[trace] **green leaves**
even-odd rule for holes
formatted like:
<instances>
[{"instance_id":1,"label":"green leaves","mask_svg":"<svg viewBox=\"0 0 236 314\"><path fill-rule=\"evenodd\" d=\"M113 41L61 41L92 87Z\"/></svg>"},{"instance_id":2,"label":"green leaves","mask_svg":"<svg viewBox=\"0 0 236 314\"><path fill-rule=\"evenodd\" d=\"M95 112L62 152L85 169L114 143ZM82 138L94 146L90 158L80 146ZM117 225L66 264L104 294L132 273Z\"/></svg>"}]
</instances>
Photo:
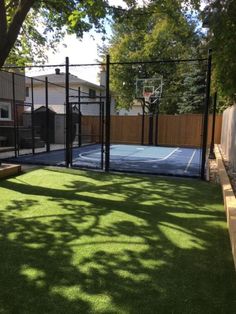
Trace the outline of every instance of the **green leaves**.
<instances>
[{"instance_id":1,"label":"green leaves","mask_svg":"<svg viewBox=\"0 0 236 314\"><path fill-rule=\"evenodd\" d=\"M86 13L82 11L74 10L70 15L68 18L68 21L71 28L75 28L78 23L78 21L79 21L86 17Z\"/></svg>"},{"instance_id":2,"label":"green leaves","mask_svg":"<svg viewBox=\"0 0 236 314\"><path fill-rule=\"evenodd\" d=\"M50 47L54 47L62 38L65 33L74 33L81 38L83 34L93 28L99 32L105 32L103 21L109 11L107 7L108 3L106 0L96 0L98 1L86 0L82 1L78 0L23 0L6 0L0 2L0 33L1 37L0 48L0 66L3 65L7 57L12 60L14 59L17 63L30 62L42 62L46 59L44 51Z\"/></svg>"},{"instance_id":3,"label":"green leaves","mask_svg":"<svg viewBox=\"0 0 236 314\"><path fill-rule=\"evenodd\" d=\"M112 61L141 61L177 59L184 59L199 56L197 48L200 44L201 38L196 31L195 22L185 16L180 7L176 2L170 1L165 1L161 6L159 2L152 1L149 6L143 10L144 14L140 14L140 10L132 12L134 14L125 20L118 20L114 25L114 32L109 50ZM128 108L132 106L135 95L135 83L137 78L153 78L162 76L164 81L163 94L160 105L160 110L164 113L178 113L178 104L181 98L177 95L181 95L189 88L189 84L183 84L183 69L175 63L164 63L142 64L141 62L139 66L113 66L111 69L111 87L116 98L119 107L123 107ZM192 84L196 83L195 80Z\"/></svg>"},{"instance_id":4,"label":"green leaves","mask_svg":"<svg viewBox=\"0 0 236 314\"><path fill-rule=\"evenodd\" d=\"M1 38L0 47L0 66L4 64L6 58L19 64L26 62L44 62L46 58L44 51L50 47L55 48L56 44L62 39L65 33L74 34L81 38L83 34L93 28L98 32L106 33L104 20L111 11L107 0L81 0L23 0L6 0L0 2L0 34ZM136 0L125 0L130 7L135 4ZM17 12L17 20L15 17ZM14 23L18 26L14 27Z\"/></svg>"},{"instance_id":5,"label":"green leaves","mask_svg":"<svg viewBox=\"0 0 236 314\"><path fill-rule=\"evenodd\" d=\"M232 0L214 0L208 1L208 5L202 13L203 20L207 21L208 32L207 35L208 44L213 50L213 61L214 65L213 70L213 82L214 88L218 90L222 96L228 98L228 102L230 105L235 98L236 88L236 35L235 37L236 29L236 21L235 17L236 7L236 2Z\"/></svg>"}]
</instances>

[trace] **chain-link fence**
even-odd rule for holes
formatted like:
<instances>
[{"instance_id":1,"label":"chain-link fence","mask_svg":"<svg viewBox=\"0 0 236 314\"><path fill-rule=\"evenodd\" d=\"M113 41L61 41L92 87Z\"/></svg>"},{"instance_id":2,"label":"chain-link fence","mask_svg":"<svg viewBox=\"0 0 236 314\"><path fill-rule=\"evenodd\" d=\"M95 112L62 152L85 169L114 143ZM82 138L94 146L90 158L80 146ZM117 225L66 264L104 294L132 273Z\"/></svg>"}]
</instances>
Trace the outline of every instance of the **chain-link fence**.
<instances>
[{"instance_id":1,"label":"chain-link fence","mask_svg":"<svg viewBox=\"0 0 236 314\"><path fill-rule=\"evenodd\" d=\"M133 62L114 62L107 56L106 62L100 64L70 65L67 57L65 65L50 66L52 70L51 74L27 77L22 73L15 73L4 70L1 74L1 88L0 153L0 159L17 162L71 167L88 168L158 174L204 177L207 148L208 113L210 90L211 56L204 59L178 60L168 60ZM99 74L99 83L80 78L81 74L91 72Z\"/></svg>"}]
</instances>

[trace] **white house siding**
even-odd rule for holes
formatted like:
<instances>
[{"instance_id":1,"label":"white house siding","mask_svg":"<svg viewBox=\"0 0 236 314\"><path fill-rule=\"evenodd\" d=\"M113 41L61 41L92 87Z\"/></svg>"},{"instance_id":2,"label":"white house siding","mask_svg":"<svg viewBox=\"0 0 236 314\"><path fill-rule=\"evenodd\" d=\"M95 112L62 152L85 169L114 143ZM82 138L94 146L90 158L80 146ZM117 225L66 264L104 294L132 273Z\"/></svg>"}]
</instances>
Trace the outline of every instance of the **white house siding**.
<instances>
[{"instance_id":1,"label":"white house siding","mask_svg":"<svg viewBox=\"0 0 236 314\"><path fill-rule=\"evenodd\" d=\"M52 74L48 75L48 93L49 105L53 106L55 111L58 113L64 113L64 109L62 105L65 103L65 76L62 72L58 75ZM92 103L91 98L82 98L89 94L89 89L92 89L96 91L96 95L99 96L101 92L103 97L105 94L105 87L101 84L100 86L80 79L72 74L70 80L70 88L74 90L70 90L70 96L78 96L78 87L80 87L81 101L86 102ZM45 106L45 76L37 76L33 82L34 86L34 100L35 110L41 106ZM82 104L81 107L81 113L84 115L99 115L99 104ZM26 81L26 85L29 89L29 95L26 99L26 103L31 103L31 82L28 78ZM117 114L115 108L115 103L113 98L111 104L111 114L113 115ZM78 98L69 97L71 102L75 101L76 102ZM50 83L54 83L62 86L63 87L58 87ZM99 102L99 98L94 98L94 102ZM105 97L103 100L105 104ZM56 104L59 107L55 107ZM104 110L105 113L105 107Z\"/></svg>"},{"instance_id":2,"label":"white house siding","mask_svg":"<svg viewBox=\"0 0 236 314\"><path fill-rule=\"evenodd\" d=\"M52 86L54 87L49 86L48 91L48 103L54 105L63 105L65 101L65 93L63 88ZM35 105L45 105L45 91L44 87L40 86L34 86L33 90L34 104ZM26 97L26 103L31 103L32 101L31 92L31 88L29 91L29 97Z\"/></svg>"},{"instance_id":3,"label":"white house siding","mask_svg":"<svg viewBox=\"0 0 236 314\"><path fill-rule=\"evenodd\" d=\"M65 90L66 89L50 85L48 88L48 102L49 106L52 105L57 113L64 113L65 111L64 105L65 103ZM44 105L45 107L45 88L42 86L34 86L33 92L34 102L35 108L39 108L37 107ZM99 105L97 104L84 104L82 105L81 106L81 113L84 115L99 115ZM30 89L29 91L29 97L26 98L26 103L30 103L32 102L31 91ZM75 96L79 94L75 91L70 91L70 96ZM91 99L85 98L81 98L81 101L86 102L91 102ZM71 97L70 100L72 102L77 102L79 98L73 98ZM83 88L81 88L81 92L83 91L88 93L89 89ZM95 97L94 101L99 101L99 99ZM99 93L98 89L97 91L96 90L97 94Z\"/></svg>"},{"instance_id":4,"label":"white house siding","mask_svg":"<svg viewBox=\"0 0 236 314\"><path fill-rule=\"evenodd\" d=\"M125 109L120 109L119 111L119 115L141 115L143 112L141 104L138 100L134 100L133 105L129 110Z\"/></svg>"},{"instance_id":5,"label":"white house siding","mask_svg":"<svg viewBox=\"0 0 236 314\"><path fill-rule=\"evenodd\" d=\"M140 115L142 114L142 110L141 106L134 106L129 110L123 109L119 110L119 115L130 115L134 116L136 115Z\"/></svg>"}]
</instances>

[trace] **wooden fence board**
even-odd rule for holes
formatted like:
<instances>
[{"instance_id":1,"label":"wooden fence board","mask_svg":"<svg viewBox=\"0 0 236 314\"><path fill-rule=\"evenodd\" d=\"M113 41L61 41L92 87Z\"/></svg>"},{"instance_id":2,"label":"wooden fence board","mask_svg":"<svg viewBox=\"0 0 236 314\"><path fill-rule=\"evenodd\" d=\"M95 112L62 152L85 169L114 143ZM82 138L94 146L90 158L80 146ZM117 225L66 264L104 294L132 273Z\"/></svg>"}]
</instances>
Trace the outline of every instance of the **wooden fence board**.
<instances>
[{"instance_id":1,"label":"wooden fence board","mask_svg":"<svg viewBox=\"0 0 236 314\"><path fill-rule=\"evenodd\" d=\"M221 147L225 157L230 163L230 164L233 168L233 171L236 171L236 143L235 139L236 129L236 104L234 104L234 105L226 109L223 113L222 131L221 142Z\"/></svg>"},{"instance_id":2,"label":"wooden fence board","mask_svg":"<svg viewBox=\"0 0 236 314\"><path fill-rule=\"evenodd\" d=\"M158 145L192 147L200 147L202 140L202 131L203 115L199 114L169 115L160 114L158 118ZM141 144L142 126L142 118L141 114L136 116L111 116L111 143L137 144ZM99 117L83 116L82 120L83 122L82 128L84 127L89 130L90 133L94 135L93 139L98 138L99 130ZM220 144L221 132L222 118L221 114L216 116L215 133L215 144ZM144 144L148 144L149 138L149 117L145 115L144 132ZM212 116L209 116L208 135L208 146L211 140L212 120ZM156 120L154 117L153 128L153 144L155 144Z\"/></svg>"}]
</instances>

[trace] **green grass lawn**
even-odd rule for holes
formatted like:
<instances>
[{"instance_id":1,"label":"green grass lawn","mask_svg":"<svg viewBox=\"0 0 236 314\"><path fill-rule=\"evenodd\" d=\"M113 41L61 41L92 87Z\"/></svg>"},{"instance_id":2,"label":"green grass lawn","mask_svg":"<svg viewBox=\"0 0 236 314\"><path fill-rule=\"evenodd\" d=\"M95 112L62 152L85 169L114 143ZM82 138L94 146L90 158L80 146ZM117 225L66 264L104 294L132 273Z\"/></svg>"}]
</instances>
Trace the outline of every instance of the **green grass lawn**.
<instances>
[{"instance_id":1,"label":"green grass lawn","mask_svg":"<svg viewBox=\"0 0 236 314\"><path fill-rule=\"evenodd\" d=\"M236 277L232 260L220 188L219 186L196 180L129 175L115 175L48 168L29 172L14 178L0 181L0 313L41 313L82 313L115 313L149 314L156 313L236 313Z\"/></svg>"}]
</instances>

